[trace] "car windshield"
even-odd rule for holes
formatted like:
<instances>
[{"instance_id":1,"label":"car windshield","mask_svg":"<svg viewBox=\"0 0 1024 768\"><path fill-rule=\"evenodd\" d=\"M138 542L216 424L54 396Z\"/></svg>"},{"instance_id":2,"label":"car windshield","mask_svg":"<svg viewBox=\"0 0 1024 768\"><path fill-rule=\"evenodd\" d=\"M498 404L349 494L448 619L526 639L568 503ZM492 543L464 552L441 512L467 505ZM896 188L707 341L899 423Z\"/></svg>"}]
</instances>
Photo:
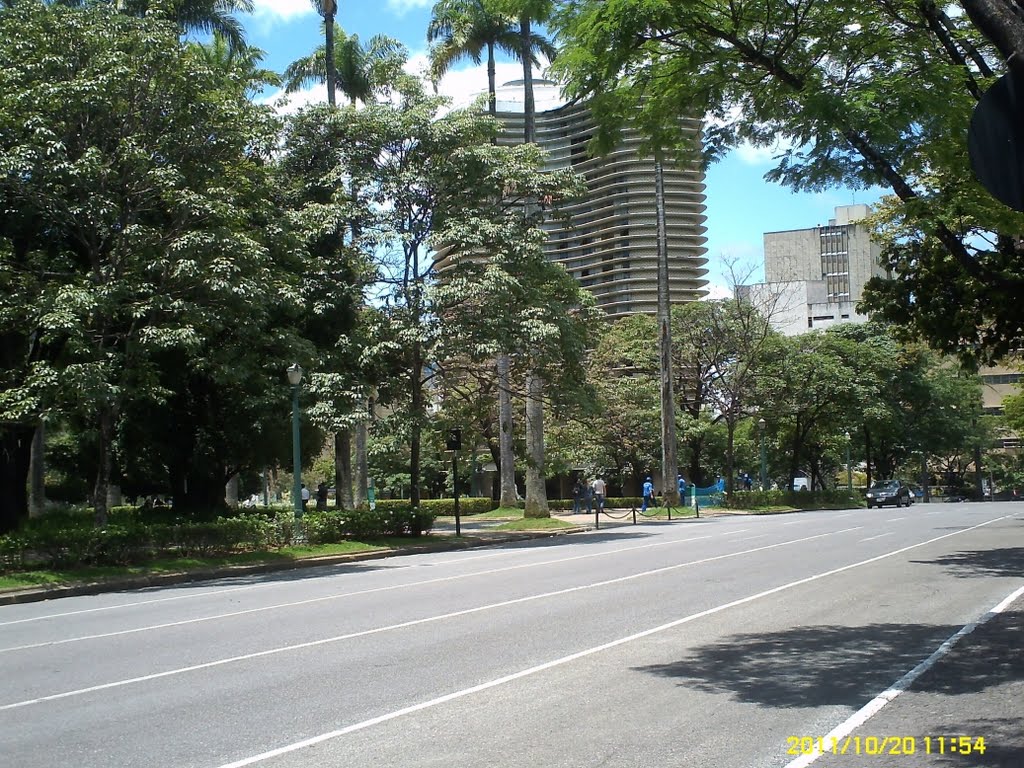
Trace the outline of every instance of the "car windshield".
<instances>
[{"instance_id":1,"label":"car windshield","mask_svg":"<svg viewBox=\"0 0 1024 768\"><path fill-rule=\"evenodd\" d=\"M898 481L892 480L887 481L879 481L875 482L872 486L873 489L893 489L898 487L899 485Z\"/></svg>"}]
</instances>

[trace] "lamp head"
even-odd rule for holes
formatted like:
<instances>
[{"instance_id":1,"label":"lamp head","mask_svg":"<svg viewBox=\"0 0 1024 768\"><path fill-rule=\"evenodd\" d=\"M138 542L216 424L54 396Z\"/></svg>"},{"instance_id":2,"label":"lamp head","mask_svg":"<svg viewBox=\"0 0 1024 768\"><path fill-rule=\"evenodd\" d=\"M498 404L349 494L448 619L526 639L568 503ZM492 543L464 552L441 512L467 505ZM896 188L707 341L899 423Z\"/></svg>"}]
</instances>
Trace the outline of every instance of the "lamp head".
<instances>
[{"instance_id":1,"label":"lamp head","mask_svg":"<svg viewBox=\"0 0 1024 768\"><path fill-rule=\"evenodd\" d=\"M297 386L301 383L303 375L303 370L296 362L287 368L287 375L289 383L293 386Z\"/></svg>"}]
</instances>

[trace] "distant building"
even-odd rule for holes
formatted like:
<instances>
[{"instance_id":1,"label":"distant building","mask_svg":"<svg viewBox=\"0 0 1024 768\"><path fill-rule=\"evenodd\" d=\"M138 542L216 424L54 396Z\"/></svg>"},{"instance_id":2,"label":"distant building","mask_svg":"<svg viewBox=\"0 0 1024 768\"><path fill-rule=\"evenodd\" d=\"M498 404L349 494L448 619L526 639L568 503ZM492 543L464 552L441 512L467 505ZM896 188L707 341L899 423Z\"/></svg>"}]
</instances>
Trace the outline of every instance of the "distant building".
<instances>
[{"instance_id":1,"label":"distant building","mask_svg":"<svg viewBox=\"0 0 1024 768\"><path fill-rule=\"evenodd\" d=\"M868 205L837 206L834 218L826 225L805 229L771 232L764 234L765 283L739 287L740 295L756 300L771 294L780 297L771 323L784 335L793 335L843 322L867 322L867 316L856 312L856 304L861 298L865 284L873 276L887 277L887 273L880 265L880 247L871 240L868 228L860 222L869 214Z\"/></svg>"},{"instance_id":2,"label":"distant building","mask_svg":"<svg viewBox=\"0 0 1024 768\"><path fill-rule=\"evenodd\" d=\"M535 84L537 143L548 152L547 168L573 168L586 179L588 194L581 201L561 209L568 219L553 219L545 224L549 236L546 248L550 258L560 263L595 297L597 305L613 318L638 313L657 313L657 266L654 161L639 154L640 135L626 128L621 145L605 157L589 157L586 146L594 134L594 124L586 105L566 105L556 82L537 80ZM706 295L705 176L698 161L682 166L666 163L664 170L670 298L673 303L697 300ZM510 144L523 142L523 81L513 81L499 88L497 95L498 117L506 128L500 142ZM701 129L699 120L683 120L687 129L696 135Z\"/></svg>"}]
</instances>

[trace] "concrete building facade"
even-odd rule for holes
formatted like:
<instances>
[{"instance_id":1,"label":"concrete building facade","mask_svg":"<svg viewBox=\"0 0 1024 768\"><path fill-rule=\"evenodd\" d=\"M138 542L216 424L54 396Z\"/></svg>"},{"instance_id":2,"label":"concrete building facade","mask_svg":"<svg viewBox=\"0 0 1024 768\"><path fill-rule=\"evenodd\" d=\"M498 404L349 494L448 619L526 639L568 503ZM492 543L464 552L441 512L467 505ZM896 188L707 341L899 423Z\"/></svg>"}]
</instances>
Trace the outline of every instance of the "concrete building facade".
<instances>
[{"instance_id":1,"label":"concrete building facade","mask_svg":"<svg viewBox=\"0 0 1024 768\"><path fill-rule=\"evenodd\" d=\"M865 284L873 276L885 277L887 273L880 265L880 247L870 239L870 231L861 221L870 213L867 205L837 206L834 217L827 225L804 229L764 233L765 283L744 287L748 295L782 294L781 309L773 323L783 334L793 335L843 322L866 322L868 316L857 313L855 305L861 298Z\"/></svg>"},{"instance_id":2,"label":"concrete building facade","mask_svg":"<svg viewBox=\"0 0 1024 768\"><path fill-rule=\"evenodd\" d=\"M586 179L587 196L561 209L566 218L545 222L549 237L546 246L549 257L560 264L594 295L598 306L613 318L639 313L657 313L657 268L654 159L640 154L641 136L627 128L619 146L605 157L589 157L587 146L596 131L593 120L585 105L565 105L556 83L543 80L535 81L537 143L547 152L547 169L572 168ZM696 300L706 295L705 183L703 170L696 160L685 166L665 164L664 176L670 295L672 302ZM522 81L513 81L497 90L497 114L505 130L499 142L512 144L523 141ZM699 119L683 122L694 135L701 130Z\"/></svg>"}]
</instances>

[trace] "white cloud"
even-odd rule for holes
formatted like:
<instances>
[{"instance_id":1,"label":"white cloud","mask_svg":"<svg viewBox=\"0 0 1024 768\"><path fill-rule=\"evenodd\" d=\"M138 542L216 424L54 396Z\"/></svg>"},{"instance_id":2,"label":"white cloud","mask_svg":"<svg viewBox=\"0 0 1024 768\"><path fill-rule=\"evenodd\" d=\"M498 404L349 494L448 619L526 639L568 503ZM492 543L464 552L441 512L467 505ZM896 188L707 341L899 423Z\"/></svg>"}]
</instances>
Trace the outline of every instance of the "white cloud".
<instances>
[{"instance_id":1,"label":"white cloud","mask_svg":"<svg viewBox=\"0 0 1024 768\"><path fill-rule=\"evenodd\" d=\"M315 14L316 12L310 0L254 0L254 17L258 20L269 23L276 21L289 21L296 18Z\"/></svg>"},{"instance_id":2,"label":"white cloud","mask_svg":"<svg viewBox=\"0 0 1024 768\"><path fill-rule=\"evenodd\" d=\"M433 7L435 0L387 0L387 7L401 17L410 11L416 9Z\"/></svg>"},{"instance_id":3,"label":"white cloud","mask_svg":"<svg viewBox=\"0 0 1024 768\"><path fill-rule=\"evenodd\" d=\"M709 282L705 288L708 292L702 300L707 301L711 301L723 299L729 299L733 298L733 292L726 286L722 284L714 282Z\"/></svg>"},{"instance_id":4,"label":"white cloud","mask_svg":"<svg viewBox=\"0 0 1024 768\"><path fill-rule=\"evenodd\" d=\"M438 94L450 98L452 109L468 107L479 96L487 92L487 78L486 63L449 70L438 85ZM273 105L280 114L291 114L310 104L326 102L326 85L317 84L291 94L286 94L280 89L259 99L260 103ZM409 59L403 68L407 73L423 78L428 93L433 87L426 74L428 67L428 56L424 51L412 52ZM499 87L506 82L522 79L522 65L516 62L497 62L496 67L496 82ZM534 67L534 78L544 77L542 69ZM543 108L539 103L537 108Z\"/></svg>"}]
</instances>

